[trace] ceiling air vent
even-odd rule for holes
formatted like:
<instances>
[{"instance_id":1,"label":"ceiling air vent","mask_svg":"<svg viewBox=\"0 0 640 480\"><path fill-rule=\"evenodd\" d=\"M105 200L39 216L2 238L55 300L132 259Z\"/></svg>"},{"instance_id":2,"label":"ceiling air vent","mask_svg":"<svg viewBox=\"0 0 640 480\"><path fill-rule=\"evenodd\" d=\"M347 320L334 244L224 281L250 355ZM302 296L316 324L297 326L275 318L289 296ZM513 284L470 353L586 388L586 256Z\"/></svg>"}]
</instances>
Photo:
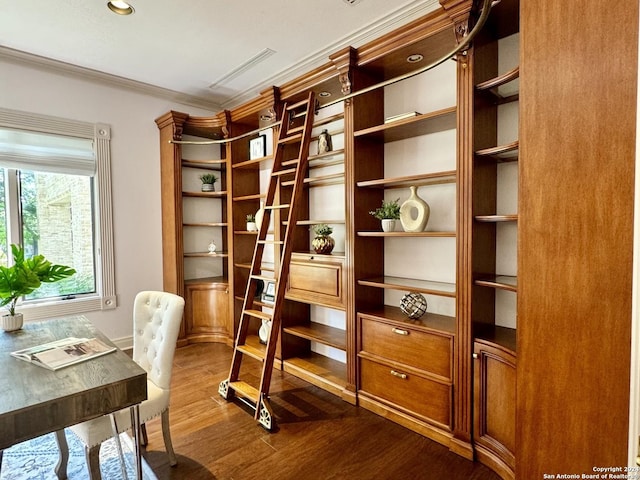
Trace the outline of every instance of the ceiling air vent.
<instances>
[{"instance_id":1,"label":"ceiling air vent","mask_svg":"<svg viewBox=\"0 0 640 480\"><path fill-rule=\"evenodd\" d=\"M342 0L347 4L353 6L361 2L363 0Z\"/></svg>"}]
</instances>

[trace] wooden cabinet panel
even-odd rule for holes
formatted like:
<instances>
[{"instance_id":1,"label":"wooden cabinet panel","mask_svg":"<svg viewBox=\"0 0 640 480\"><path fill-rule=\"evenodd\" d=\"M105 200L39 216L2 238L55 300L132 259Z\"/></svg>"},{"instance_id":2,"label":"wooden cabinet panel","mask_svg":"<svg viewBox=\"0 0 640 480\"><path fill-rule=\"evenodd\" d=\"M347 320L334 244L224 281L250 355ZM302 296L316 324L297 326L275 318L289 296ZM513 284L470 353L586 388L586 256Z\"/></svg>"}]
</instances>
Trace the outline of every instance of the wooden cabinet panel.
<instances>
[{"instance_id":1,"label":"wooden cabinet panel","mask_svg":"<svg viewBox=\"0 0 640 480\"><path fill-rule=\"evenodd\" d=\"M229 315L229 294L228 285L223 283L187 283L185 287L185 335L188 341L225 341L232 336Z\"/></svg>"},{"instance_id":2,"label":"wooden cabinet panel","mask_svg":"<svg viewBox=\"0 0 640 480\"><path fill-rule=\"evenodd\" d=\"M516 359L513 353L489 344L481 342L475 342L474 352L475 362L474 373L475 377L474 394L474 438L479 459L497 472L504 478L514 478L515 460L516 410Z\"/></svg>"},{"instance_id":3,"label":"wooden cabinet panel","mask_svg":"<svg viewBox=\"0 0 640 480\"><path fill-rule=\"evenodd\" d=\"M453 338L450 336L434 334L402 326L375 321L361 317L362 341L362 350L369 353L424 370L443 377L449 381L452 377L452 360Z\"/></svg>"},{"instance_id":4,"label":"wooden cabinet panel","mask_svg":"<svg viewBox=\"0 0 640 480\"><path fill-rule=\"evenodd\" d=\"M376 362L369 359L360 357L360 385L363 392L373 395L410 414L419 416L431 423L435 422L443 428L449 429L451 420L451 385L428 379L398 367Z\"/></svg>"},{"instance_id":5,"label":"wooden cabinet panel","mask_svg":"<svg viewBox=\"0 0 640 480\"><path fill-rule=\"evenodd\" d=\"M290 263L289 279L287 287L286 298L294 300L336 308L345 309L344 285L344 258L318 255L308 255L294 254Z\"/></svg>"}]
</instances>

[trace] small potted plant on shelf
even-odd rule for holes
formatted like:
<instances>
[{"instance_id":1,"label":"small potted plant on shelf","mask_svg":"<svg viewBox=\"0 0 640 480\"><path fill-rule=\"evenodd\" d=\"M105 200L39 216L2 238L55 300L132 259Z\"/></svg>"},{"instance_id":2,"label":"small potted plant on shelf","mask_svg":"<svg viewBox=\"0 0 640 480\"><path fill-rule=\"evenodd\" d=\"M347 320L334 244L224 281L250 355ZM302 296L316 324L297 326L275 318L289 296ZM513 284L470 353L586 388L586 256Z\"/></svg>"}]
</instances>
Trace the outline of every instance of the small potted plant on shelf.
<instances>
[{"instance_id":1,"label":"small potted plant on shelf","mask_svg":"<svg viewBox=\"0 0 640 480\"><path fill-rule=\"evenodd\" d=\"M202 183L202 192L211 192L215 191L215 184L217 180L217 176L212 173L206 173L199 177Z\"/></svg>"},{"instance_id":2,"label":"small potted plant on shelf","mask_svg":"<svg viewBox=\"0 0 640 480\"><path fill-rule=\"evenodd\" d=\"M251 232L256 231L257 231L257 226L255 222L255 215L253 214L247 214L246 217L246 230Z\"/></svg>"},{"instance_id":3,"label":"small potted plant on shelf","mask_svg":"<svg viewBox=\"0 0 640 480\"><path fill-rule=\"evenodd\" d=\"M389 232L394 231L396 222L400 217L400 210L399 199L389 201L382 200L382 206L374 210L369 212L373 216L381 221L382 229L385 232Z\"/></svg>"},{"instance_id":4,"label":"small potted plant on shelf","mask_svg":"<svg viewBox=\"0 0 640 480\"><path fill-rule=\"evenodd\" d=\"M317 224L312 227L315 236L312 242L312 246L315 252L319 254L330 254L333 249L335 245L335 240L330 236L333 231L332 227L331 227L326 224Z\"/></svg>"},{"instance_id":5,"label":"small potted plant on shelf","mask_svg":"<svg viewBox=\"0 0 640 480\"><path fill-rule=\"evenodd\" d=\"M23 247L12 244L11 246L14 262L11 267L0 266L0 306L8 308L8 314L1 317L1 328L6 331L12 331L22 328L23 322L23 314L15 312L16 303L20 298L32 293L40 287L42 283L53 283L76 274L75 269L61 265L54 265L42 255L36 255L26 260Z\"/></svg>"}]
</instances>

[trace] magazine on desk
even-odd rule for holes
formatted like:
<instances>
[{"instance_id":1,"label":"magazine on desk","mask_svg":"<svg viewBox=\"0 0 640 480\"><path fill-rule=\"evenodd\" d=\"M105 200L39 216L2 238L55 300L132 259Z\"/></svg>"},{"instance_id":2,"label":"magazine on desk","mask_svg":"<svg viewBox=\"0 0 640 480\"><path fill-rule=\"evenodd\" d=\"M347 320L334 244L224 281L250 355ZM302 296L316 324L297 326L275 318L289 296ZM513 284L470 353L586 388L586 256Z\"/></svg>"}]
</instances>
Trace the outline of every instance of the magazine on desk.
<instances>
[{"instance_id":1,"label":"magazine on desk","mask_svg":"<svg viewBox=\"0 0 640 480\"><path fill-rule=\"evenodd\" d=\"M116 351L116 347L110 346L95 338L82 338L68 337L68 338L12 352L11 355L17 358L43 367L52 370L56 370L94 358Z\"/></svg>"}]
</instances>

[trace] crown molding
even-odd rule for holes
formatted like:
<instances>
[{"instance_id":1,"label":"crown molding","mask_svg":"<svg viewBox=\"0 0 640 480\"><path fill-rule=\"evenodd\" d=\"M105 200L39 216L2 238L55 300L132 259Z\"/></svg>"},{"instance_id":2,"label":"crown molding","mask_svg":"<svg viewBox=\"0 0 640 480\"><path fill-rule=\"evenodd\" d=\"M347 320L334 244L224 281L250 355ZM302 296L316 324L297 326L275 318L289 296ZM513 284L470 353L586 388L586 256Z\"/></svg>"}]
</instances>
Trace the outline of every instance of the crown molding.
<instances>
[{"instance_id":1,"label":"crown molding","mask_svg":"<svg viewBox=\"0 0 640 480\"><path fill-rule=\"evenodd\" d=\"M190 95L118 76L56 60L32 54L2 46L0 46L0 59L11 63L20 64L66 76L72 76L108 86L136 92L178 103L217 112L222 109L220 104L209 99L197 96Z\"/></svg>"},{"instance_id":2,"label":"crown molding","mask_svg":"<svg viewBox=\"0 0 640 480\"><path fill-rule=\"evenodd\" d=\"M216 112L238 106L251 100L266 88L290 81L326 63L332 54L346 47L358 47L387 33L398 27L433 11L440 6L438 0L414 0L393 12L307 56L289 67L243 90L225 101L218 102L205 97L187 94L122 77L17 50L0 45L0 60L24 65L65 76L79 78L112 87L127 90L186 105Z\"/></svg>"},{"instance_id":3,"label":"crown molding","mask_svg":"<svg viewBox=\"0 0 640 480\"><path fill-rule=\"evenodd\" d=\"M377 21L362 28L311 54L284 70L250 87L221 103L223 108L231 109L252 99L258 92L271 85L280 85L324 64L329 60L329 56L346 47L359 47L401 26L436 10L440 5L438 0L414 0L414 1L383 17Z\"/></svg>"}]
</instances>

